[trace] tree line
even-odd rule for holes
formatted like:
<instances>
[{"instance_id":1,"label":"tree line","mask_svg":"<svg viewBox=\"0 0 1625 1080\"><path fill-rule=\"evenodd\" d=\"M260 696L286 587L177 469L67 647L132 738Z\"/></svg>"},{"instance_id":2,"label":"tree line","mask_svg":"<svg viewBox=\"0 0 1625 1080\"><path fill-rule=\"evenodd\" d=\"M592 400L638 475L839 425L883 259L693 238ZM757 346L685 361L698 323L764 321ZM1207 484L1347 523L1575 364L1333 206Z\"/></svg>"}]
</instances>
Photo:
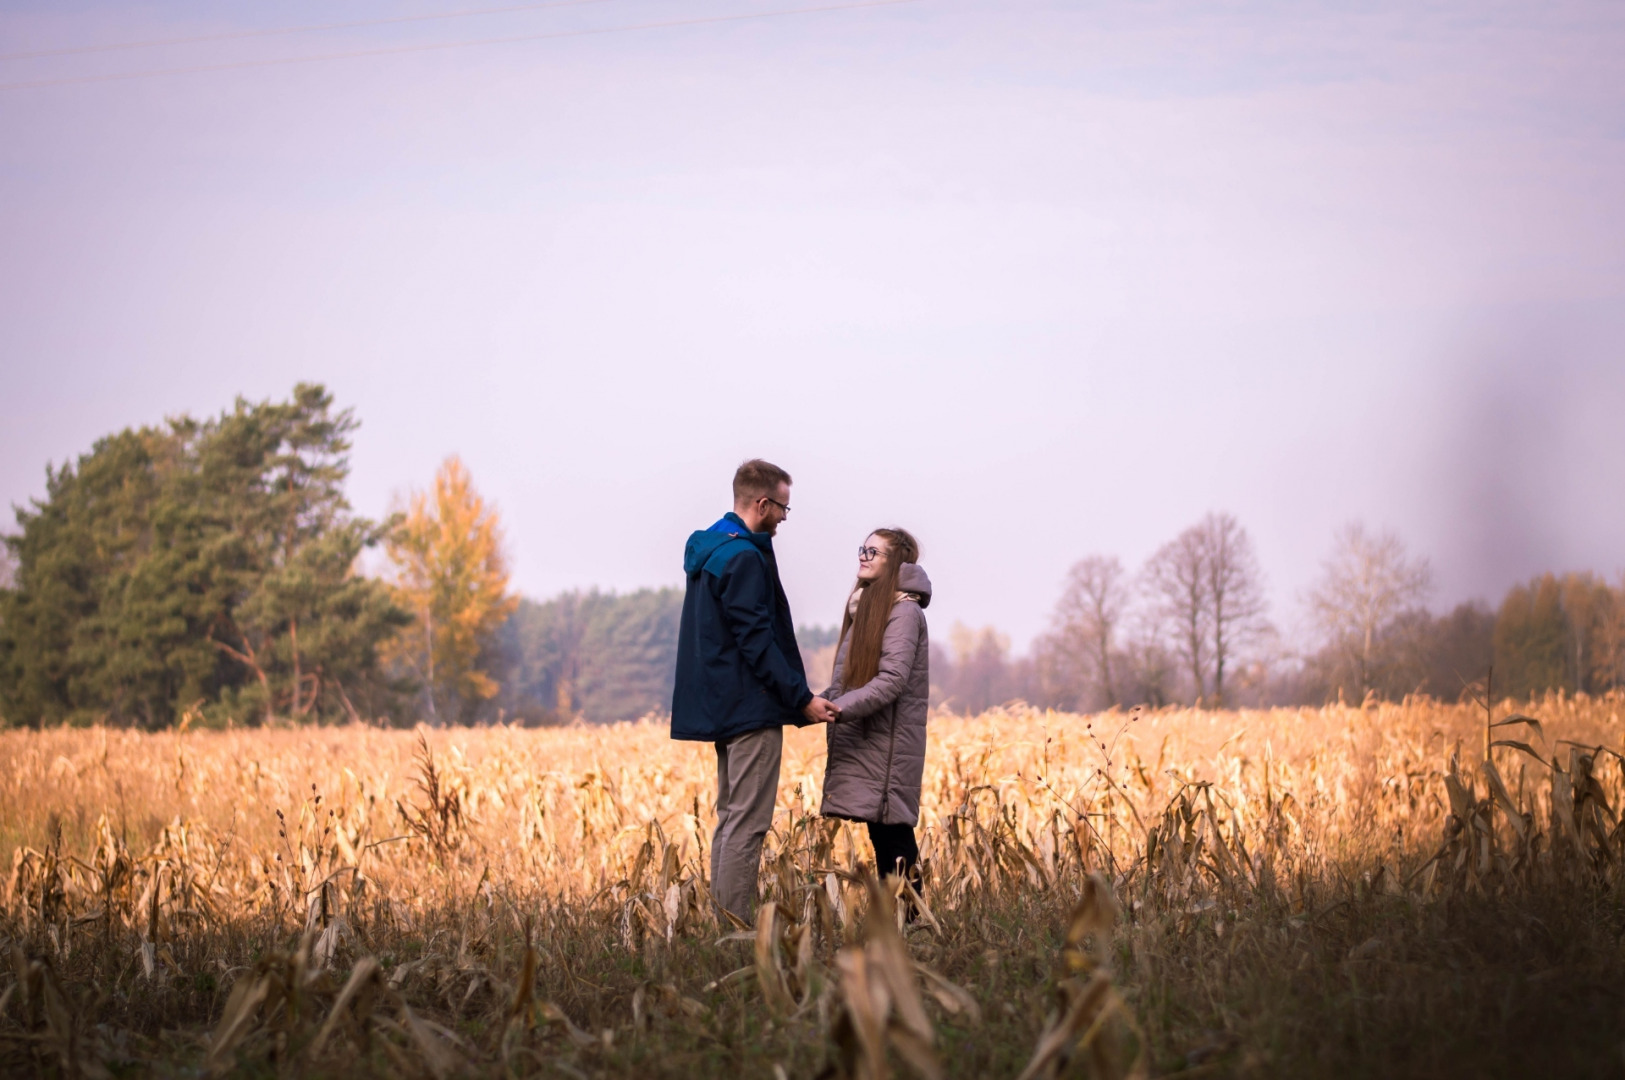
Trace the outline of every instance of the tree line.
<instances>
[{"instance_id":1,"label":"tree line","mask_svg":"<svg viewBox=\"0 0 1625 1080\"><path fill-rule=\"evenodd\" d=\"M571 592L540 602L512 595L500 519L456 456L445 460L428 489L411 492L380 521L355 515L343 494L356 418L319 385L302 384L283 402L238 401L220 416L200 421L185 416L107 436L71 463L48 468L45 496L16 511L17 529L0 544L0 724L100 723L142 727L362 720L389 723L551 723L632 719L670 706L681 590L647 589L624 595Z\"/></svg>"},{"instance_id":2,"label":"tree line","mask_svg":"<svg viewBox=\"0 0 1625 1080\"><path fill-rule=\"evenodd\" d=\"M75 461L47 469L46 495L16 510L17 529L0 545L0 724L102 723L145 727L357 720L392 723L551 723L632 719L669 707L682 591L568 592L542 602L512 595L500 519L455 456L443 463L429 489L411 492L380 521L356 515L343 494L356 418L319 385L302 384L284 402L238 402L214 419L179 418L106 436ZM1600 693L1625 685L1625 590L1589 573L1547 574L1511 588L1497 609L1466 603L1441 616L1427 610L1431 570L1395 537L1351 525L1339 531L1314 587L1302 598L1315 640L1294 650L1268 617L1264 577L1249 533L1232 515L1212 512L1179 533L1133 571L1111 554L1086 555L1070 567L1047 630L1022 658L994 628L951 627L932 647L933 700L967 713L1015 700L1067 710L1187 703L1213 707L1395 699L1418 692L1452 700L1469 690L1519 697L1550 691ZM826 678L836 642L834 628L800 627L797 635L813 682Z\"/></svg>"},{"instance_id":3,"label":"tree line","mask_svg":"<svg viewBox=\"0 0 1625 1080\"><path fill-rule=\"evenodd\" d=\"M1598 694L1625 687L1625 581L1614 585L1592 573L1546 573L1512 587L1496 609L1474 601L1437 615L1427 608L1432 570L1391 533L1374 534L1356 522L1339 529L1315 583L1302 599L1312 635L1304 647L1294 648L1267 618L1263 579L1250 537L1232 516L1215 513L1188 527L1131 574L1114 555L1088 555L1071 566L1049 624L1027 657L1011 657L1008 640L992 628L956 627L933 655L934 696L946 708L973 713L1014 699L1057 709L1086 711L1137 705L1193 704L1211 706L1319 705L1334 701L1398 700L1415 693L1452 701L1466 694L1526 698L1550 692Z\"/></svg>"},{"instance_id":4,"label":"tree line","mask_svg":"<svg viewBox=\"0 0 1625 1080\"><path fill-rule=\"evenodd\" d=\"M319 385L299 384L286 402L238 402L220 416L200 421L185 416L104 437L74 462L47 468L46 495L16 510L17 531L4 537L6 579L0 585L0 722L11 724L101 723L152 728L190 724L474 717L500 688L485 670L489 642L513 610L495 513L482 503L455 457L444 465L431 492L414 494L408 507L378 522L355 514L343 494L356 418ZM389 569L378 577L361 572L361 556L381 548Z\"/></svg>"}]
</instances>

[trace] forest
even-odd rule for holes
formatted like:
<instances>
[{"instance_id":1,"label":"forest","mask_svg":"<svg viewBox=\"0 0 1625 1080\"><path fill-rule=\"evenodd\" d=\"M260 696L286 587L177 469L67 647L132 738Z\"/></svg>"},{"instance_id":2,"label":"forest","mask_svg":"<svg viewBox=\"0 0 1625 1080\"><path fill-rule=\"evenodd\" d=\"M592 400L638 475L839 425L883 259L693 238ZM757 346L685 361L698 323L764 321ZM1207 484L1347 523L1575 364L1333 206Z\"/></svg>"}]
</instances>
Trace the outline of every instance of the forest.
<instances>
[{"instance_id":1,"label":"forest","mask_svg":"<svg viewBox=\"0 0 1625 1080\"><path fill-rule=\"evenodd\" d=\"M669 705L682 591L667 586L619 594L578 590L539 600L512 593L498 514L455 457L381 521L356 515L345 497L351 439L360 422L321 386L302 384L284 402L238 402L212 419L179 418L106 436L74 462L48 468L44 496L17 510L0 569L0 722L13 727L97 723L144 728L357 720L390 724L613 722L659 713ZM1007 702L1067 711L1182 704L1212 708L1398 701L1415 694L1452 702L1467 694L1603 693L1625 682L1625 592L1593 572L1547 573L1510 588L1495 607L1481 601L1430 611L1431 569L1396 537L1352 524L1339 531L1306 604L1312 634L1293 642L1271 620L1264 575L1246 528L1230 514L1210 513L1173 538L1136 569L1105 553L1079 557L1062 584L1047 631L1018 657L995 627L938 626L932 652L933 703L968 716ZM814 684L828 674L836 628L801 626L797 637Z\"/></svg>"}]
</instances>

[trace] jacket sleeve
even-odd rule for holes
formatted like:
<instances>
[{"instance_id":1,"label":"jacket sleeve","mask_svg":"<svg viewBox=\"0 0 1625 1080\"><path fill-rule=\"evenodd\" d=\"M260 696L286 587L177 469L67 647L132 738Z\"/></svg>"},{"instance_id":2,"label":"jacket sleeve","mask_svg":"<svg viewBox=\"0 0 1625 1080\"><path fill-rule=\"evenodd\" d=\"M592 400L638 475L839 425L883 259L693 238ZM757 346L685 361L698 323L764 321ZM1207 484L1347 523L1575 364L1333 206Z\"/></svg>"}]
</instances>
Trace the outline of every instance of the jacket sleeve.
<instances>
[{"instance_id":1,"label":"jacket sleeve","mask_svg":"<svg viewBox=\"0 0 1625 1080\"><path fill-rule=\"evenodd\" d=\"M775 638L772 611L772 586L762 559L751 554L745 554L731 560L718 581L720 606L736 644L751 671L787 709L798 712L813 698L804 675L786 659Z\"/></svg>"},{"instance_id":2,"label":"jacket sleeve","mask_svg":"<svg viewBox=\"0 0 1625 1080\"><path fill-rule=\"evenodd\" d=\"M897 700L908 686L918 650L919 635L923 617L917 606L910 601L898 601L888 622L882 644L882 650L877 675L863 686L842 694L833 702L841 712L840 721L863 719Z\"/></svg>"}]
</instances>

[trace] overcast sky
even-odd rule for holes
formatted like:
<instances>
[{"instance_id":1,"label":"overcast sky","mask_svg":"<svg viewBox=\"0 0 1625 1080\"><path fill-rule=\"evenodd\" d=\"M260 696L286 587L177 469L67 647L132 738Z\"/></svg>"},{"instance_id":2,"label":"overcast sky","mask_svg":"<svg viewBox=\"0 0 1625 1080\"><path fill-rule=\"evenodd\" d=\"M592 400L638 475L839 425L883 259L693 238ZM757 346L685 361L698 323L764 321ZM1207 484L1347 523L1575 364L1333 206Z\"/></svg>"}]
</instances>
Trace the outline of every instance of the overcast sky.
<instances>
[{"instance_id":1,"label":"overcast sky","mask_svg":"<svg viewBox=\"0 0 1625 1080\"><path fill-rule=\"evenodd\" d=\"M732 467L748 455L774 459L798 480L778 548L797 619L834 621L867 529L896 522L916 531L937 590L933 626L996 624L1023 646L1044 627L1068 564L1087 553L1117 553L1131 566L1211 508L1234 512L1257 542L1278 621L1290 629L1338 524L1393 528L1436 568L1435 607L1503 592L1541 569L1625 570L1625 6L1617 3L1077 4L945 0L790 15L818 0L612 0L527 11L41 57L18 53L469 10L452 0L328 0L322 3L8 1L0 20L0 501L19 504L43 492L45 464L71 458L114 429L286 394L297 380L323 381L362 421L353 456L352 502L373 516L456 452L503 514L520 591L680 584L683 537L725 511ZM429 50L417 46L682 22L689 24ZM105 82L97 76L238 66Z\"/></svg>"}]
</instances>

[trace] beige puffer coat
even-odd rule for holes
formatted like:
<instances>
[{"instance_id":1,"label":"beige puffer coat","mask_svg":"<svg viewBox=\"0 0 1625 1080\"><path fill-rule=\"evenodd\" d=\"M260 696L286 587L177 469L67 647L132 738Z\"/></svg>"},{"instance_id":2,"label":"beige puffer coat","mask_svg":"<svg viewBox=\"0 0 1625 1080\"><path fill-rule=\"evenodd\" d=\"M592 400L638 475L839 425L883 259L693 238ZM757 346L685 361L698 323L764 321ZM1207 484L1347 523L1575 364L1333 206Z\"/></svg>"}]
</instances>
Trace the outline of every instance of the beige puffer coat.
<instances>
[{"instance_id":1,"label":"beige puffer coat","mask_svg":"<svg viewBox=\"0 0 1625 1080\"><path fill-rule=\"evenodd\" d=\"M831 685L824 695L841 709L841 719L827 727L828 754L821 812L827 816L885 823L917 824L924 764L929 688L929 642L924 611L931 598L931 580L917 564L905 564L899 572L898 591L917 595L920 600L900 599L894 603L887 624L877 676L861 687L847 691L842 682L850 641L844 639L836 656Z\"/></svg>"}]
</instances>

